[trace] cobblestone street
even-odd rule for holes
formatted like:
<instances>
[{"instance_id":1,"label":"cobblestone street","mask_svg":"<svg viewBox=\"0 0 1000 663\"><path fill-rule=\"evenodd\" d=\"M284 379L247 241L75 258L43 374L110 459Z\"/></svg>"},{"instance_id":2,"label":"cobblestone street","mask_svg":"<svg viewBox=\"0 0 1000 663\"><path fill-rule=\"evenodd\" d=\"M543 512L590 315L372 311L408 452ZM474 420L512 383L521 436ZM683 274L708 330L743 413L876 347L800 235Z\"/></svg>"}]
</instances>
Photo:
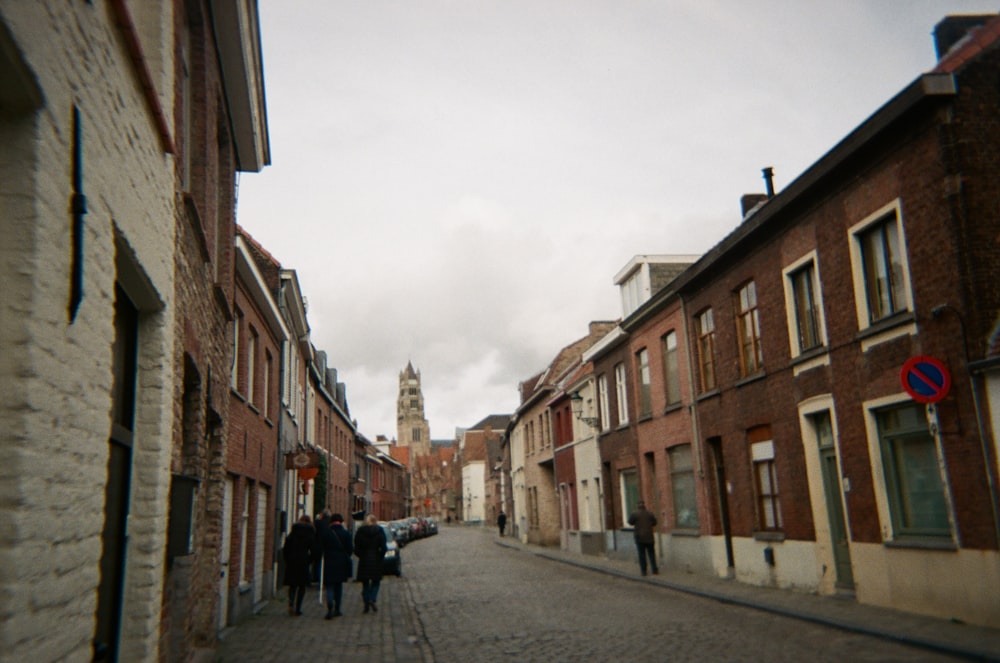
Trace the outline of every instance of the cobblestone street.
<instances>
[{"instance_id":1,"label":"cobblestone street","mask_svg":"<svg viewBox=\"0 0 1000 663\"><path fill-rule=\"evenodd\" d=\"M440 534L404 547L404 576L384 578L377 615L364 615L357 584L346 585L344 617L325 622L313 589L303 618L288 617L283 600L274 600L257 616L229 631L218 651L217 661L382 661L456 663L471 661L791 661L945 661L957 658L881 638L684 593L650 582L644 582L552 561L496 537L494 530L468 527L443 527Z\"/></svg>"}]
</instances>

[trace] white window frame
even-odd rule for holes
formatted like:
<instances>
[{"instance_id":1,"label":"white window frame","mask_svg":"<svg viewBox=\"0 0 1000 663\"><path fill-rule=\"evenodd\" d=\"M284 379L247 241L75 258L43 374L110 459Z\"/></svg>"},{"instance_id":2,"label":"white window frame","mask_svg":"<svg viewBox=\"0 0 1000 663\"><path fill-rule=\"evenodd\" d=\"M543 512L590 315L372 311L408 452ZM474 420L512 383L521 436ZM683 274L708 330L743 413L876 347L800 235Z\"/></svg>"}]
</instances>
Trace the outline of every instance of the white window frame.
<instances>
[{"instance_id":1,"label":"white window frame","mask_svg":"<svg viewBox=\"0 0 1000 663\"><path fill-rule=\"evenodd\" d=\"M618 363L615 367L615 375L616 385L617 403L618 425L624 425L629 423L629 416L627 406L627 377L624 363Z\"/></svg>"},{"instance_id":2,"label":"white window frame","mask_svg":"<svg viewBox=\"0 0 1000 663\"><path fill-rule=\"evenodd\" d=\"M663 356L664 382L664 399L667 407L678 405L681 401L679 350L677 330L670 330L661 337L661 344Z\"/></svg>"},{"instance_id":3,"label":"white window frame","mask_svg":"<svg viewBox=\"0 0 1000 663\"><path fill-rule=\"evenodd\" d=\"M787 266L782 270L790 349L792 358L798 357L805 351L815 350L828 347L828 340L823 303L823 297L817 252L813 250ZM816 312L816 319L817 333L819 344L812 348L802 349L799 337L799 325L793 277L811 264L812 269L812 286L813 302Z\"/></svg>"},{"instance_id":4,"label":"white window frame","mask_svg":"<svg viewBox=\"0 0 1000 663\"><path fill-rule=\"evenodd\" d=\"M904 393L900 393L863 402L863 408L875 499L884 541L912 540L922 538L908 535L895 531L888 485L882 454L882 445L878 427L877 413L883 409L914 403L911 397ZM955 512L949 478L942 466L944 457L941 438L935 417L935 423L933 436L941 474L940 478L951 531L950 542L954 542L956 529L954 519ZM933 537L933 539L947 542L946 537Z\"/></svg>"},{"instance_id":5,"label":"white window frame","mask_svg":"<svg viewBox=\"0 0 1000 663\"><path fill-rule=\"evenodd\" d=\"M636 363L637 381L639 397L639 409L638 416L639 420L652 415L652 401L651 372L648 348L641 348L635 355Z\"/></svg>"},{"instance_id":6,"label":"white window frame","mask_svg":"<svg viewBox=\"0 0 1000 663\"><path fill-rule=\"evenodd\" d=\"M881 321L872 322L868 299L862 251L861 236L871 227L884 221L890 214L894 216L899 244L899 258L901 265L902 292L903 298L898 313L914 310L906 241L901 204L901 200L897 198L868 216L848 229L848 239L851 263L858 329L864 331ZM916 329L915 325L895 329L886 337L879 340L880 342L908 334L916 333Z\"/></svg>"},{"instance_id":7,"label":"white window frame","mask_svg":"<svg viewBox=\"0 0 1000 663\"><path fill-rule=\"evenodd\" d=\"M602 431L607 431L610 427L610 413L607 375L602 373L598 379L598 391L599 407L601 422L601 427Z\"/></svg>"},{"instance_id":8,"label":"white window frame","mask_svg":"<svg viewBox=\"0 0 1000 663\"><path fill-rule=\"evenodd\" d=\"M255 386L256 380L257 363L256 358L258 342L258 335L253 327L248 325L247 330L247 376L246 397L248 403L253 404L256 396Z\"/></svg>"}]
</instances>

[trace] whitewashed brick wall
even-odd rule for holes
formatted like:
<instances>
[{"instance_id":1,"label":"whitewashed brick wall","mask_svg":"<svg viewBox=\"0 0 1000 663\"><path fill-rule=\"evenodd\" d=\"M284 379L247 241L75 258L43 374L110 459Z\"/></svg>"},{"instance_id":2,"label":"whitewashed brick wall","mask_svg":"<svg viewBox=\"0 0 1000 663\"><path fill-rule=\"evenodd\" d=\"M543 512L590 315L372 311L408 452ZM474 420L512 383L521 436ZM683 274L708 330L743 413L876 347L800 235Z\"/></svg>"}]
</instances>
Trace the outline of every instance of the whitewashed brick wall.
<instances>
[{"instance_id":1,"label":"whitewashed brick wall","mask_svg":"<svg viewBox=\"0 0 1000 663\"><path fill-rule=\"evenodd\" d=\"M0 15L43 94L43 106L31 115L0 118L0 419L0 661L89 661L94 631L110 427L111 349L114 338L115 226L157 295L139 308L166 307L158 312L150 310L141 323L140 371L121 660L150 661L157 659L169 480L173 379L171 360L175 322L172 317L175 190L173 157L165 153L108 5L100 3L36 0L0 4ZM84 298L75 323L69 324L72 105L82 109L84 189L88 202L85 237ZM158 96L172 117L172 54L163 41L150 46L156 52ZM169 1L158 17L172 30ZM147 40L158 33L148 22L141 32Z\"/></svg>"}]
</instances>

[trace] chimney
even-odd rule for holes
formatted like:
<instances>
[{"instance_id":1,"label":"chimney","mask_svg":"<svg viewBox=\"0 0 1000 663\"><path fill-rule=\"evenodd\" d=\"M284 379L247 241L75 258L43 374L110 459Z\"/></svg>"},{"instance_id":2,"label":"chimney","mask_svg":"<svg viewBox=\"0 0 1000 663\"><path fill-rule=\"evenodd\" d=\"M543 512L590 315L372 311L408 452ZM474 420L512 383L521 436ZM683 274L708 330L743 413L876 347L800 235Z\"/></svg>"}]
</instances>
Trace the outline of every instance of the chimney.
<instances>
[{"instance_id":1,"label":"chimney","mask_svg":"<svg viewBox=\"0 0 1000 663\"><path fill-rule=\"evenodd\" d=\"M742 216L743 220L747 218L759 207L768 200L769 196L764 193L749 193L743 195L740 200Z\"/></svg>"},{"instance_id":2,"label":"chimney","mask_svg":"<svg viewBox=\"0 0 1000 663\"><path fill-rule=\"evenodd\" d=\"M963 41L970 32L980 27L997 15L994 14L982 14L978 15L959 15L947 16L936 25L933 33L937 58L940 60L945 56L958 44Z\"/></svg>"}]
</instances>

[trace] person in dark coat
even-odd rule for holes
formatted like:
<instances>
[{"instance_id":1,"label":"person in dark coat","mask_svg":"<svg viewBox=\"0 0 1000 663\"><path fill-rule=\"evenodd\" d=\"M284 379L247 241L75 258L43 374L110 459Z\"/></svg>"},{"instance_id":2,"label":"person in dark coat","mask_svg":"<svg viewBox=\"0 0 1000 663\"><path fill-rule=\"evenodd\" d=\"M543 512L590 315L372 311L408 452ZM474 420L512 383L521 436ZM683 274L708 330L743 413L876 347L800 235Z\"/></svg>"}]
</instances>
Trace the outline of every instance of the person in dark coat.
<instances>
[{"instance_id":1,"label":"person in dark coat","mask_svg":"<svg viewBox=\"0 0 1000 663\"><path fill-rule=\"evenodd\" d=\"M285 564L284 579L284 584L288 586L288 607L289 615L300 616L306 590L310 583L310 563L313 559L316 538L315 529L308 515L303 515L298 522L294 523L286 539L282 552Z\"/></svg>"},{"instance_id":2,"label":"person in dark coat","mask_svg":"<svg viewBox=\"0 0 1000 663\"><path fill-rule=\"evenodd\" d=\"M321 522L318 534L323 554L323 566L322 573L327 609L325 619L331 619L342 615L341 608L343 589L343 583L351 578L353 570L352 554L354 549L350 533L343 527L343 516L335 512Z\"/></svg>"},{"instance_id":3,"label":"person in dark coat","mask_svg":"<svg viewBox=\"0 0 1000 663\"><path fill-rule=\"evenodd\" d=\"M499 536L503 538L507 519L506 513L501 510L497 518L497 523L499 531Z\"/></svg>"},{"instance_id":4,"label":"person in dark coat","mask_svg":"<svg viewBox=\"0 0 1000 663\"><path fill-rule=\"evenodd\" d=\"M643 576L647 575L647 555L651 566L653 574L658 574L658 568L656 560L654 530L657 520L654 514L646 509L643 501L638 501L637 510L630 515L628 523L634 527L635 544L638 551L640 569Z\"/></svg>"},{"instance_id":5,"label":"person in dark coat","mask_svg":"<svg viewBox=\"0 0 1000 663\"><path fill-rule=\"evenodd\" d=\"M358 529L354 538L354 553L359 559L356 580L362 583L362 596L364 603L364 612L377 612L376 600L383 575L383 567L384 557L387 550L387 542L384 530L378 524L377 516L370 514L365 518L365 524Z\"/></svg>"}]
</instances>

